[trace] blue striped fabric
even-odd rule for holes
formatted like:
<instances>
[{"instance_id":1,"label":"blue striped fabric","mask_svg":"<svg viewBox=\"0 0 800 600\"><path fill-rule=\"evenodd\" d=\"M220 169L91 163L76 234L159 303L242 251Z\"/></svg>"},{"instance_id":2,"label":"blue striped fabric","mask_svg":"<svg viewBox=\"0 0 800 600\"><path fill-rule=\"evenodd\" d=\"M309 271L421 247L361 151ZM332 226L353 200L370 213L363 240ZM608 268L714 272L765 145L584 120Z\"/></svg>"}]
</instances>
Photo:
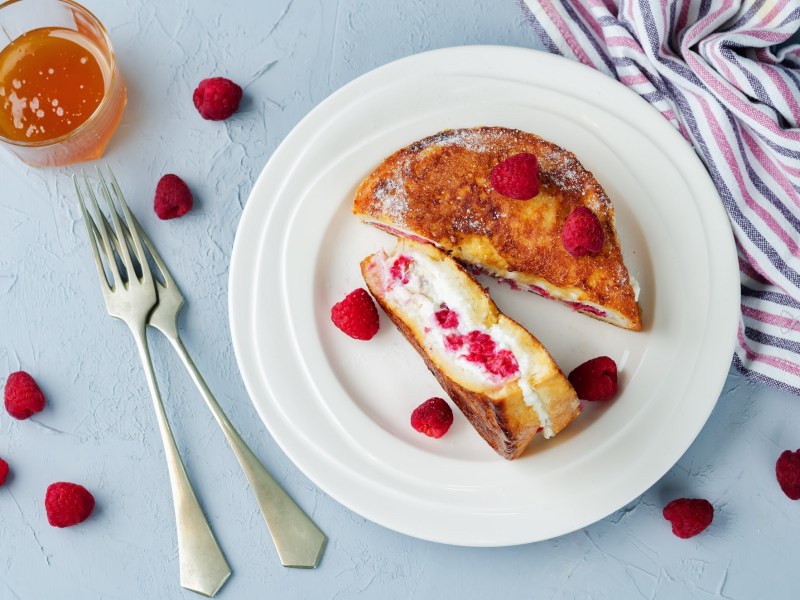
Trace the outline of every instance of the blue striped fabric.
<instances>
[{"instance_id":1,"label":"blue striped fabric","mask_svg":"<svg viewBox=\"0 0 800 600\"><path fill-rule=\"evenodd\" d=\"M580 61L618 79L653 105L692 143L711 175L730 218L739 253L742 299L735 366L752 379L800 394L800 44L784 44L800 29L800 0L517 0L528 22L549 51Z\"/></svg>"}]
</instances>

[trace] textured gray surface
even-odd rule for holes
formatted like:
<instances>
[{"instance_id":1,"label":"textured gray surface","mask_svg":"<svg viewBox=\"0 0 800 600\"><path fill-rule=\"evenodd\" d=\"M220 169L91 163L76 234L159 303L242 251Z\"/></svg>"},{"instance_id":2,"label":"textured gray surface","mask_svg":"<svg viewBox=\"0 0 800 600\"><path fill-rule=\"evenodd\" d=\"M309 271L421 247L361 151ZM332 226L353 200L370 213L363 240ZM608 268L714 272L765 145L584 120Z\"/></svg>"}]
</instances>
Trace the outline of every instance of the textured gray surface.
<instances>
[{"instance_id":1,"label":"textured gray surface","mask_svg":"<svg viewBox=\"0 0 800 600\"><path fill-rule=\"evenodd\" d=\"M237 371L227 323L227 269L236 227L253 181L279 142L314 105L354 77L396 58L432 48L472 43L538 46L513 2L374 2L309 0L223 3L210 1L87 3L109 28L129 86L129 105L105 159L114 168L132 204L190 301L182 323L186 343L221 403L267 466L332 539L320 567L314 572L282 569L240 470L186 375L161 338L152 336L157 368L176 436L199 495L234 572L219 598L422 598L445 597L650 598L795 598L799 507L780 492L773 476L774 461L783 449L800 447L798 399L730 376L709 423L677 466L641 498L598 524L550 542L503 549L469 549L428 543L400 535L361 519L316 489L275 446L250 404ZM166 471L146 386L131 339L123 325L105 316L83 229L65 169L32 170L0 152L0 380L20 367L37 376L49 400L45 412L22 423L0 413L0 455L12 464L12 474L0 493L0 599L192 598L178 587L177 549ZM47 525L42 503L46 486L57 479L83 483L97 496L96 514L81 526L60 531ZM191 104L191 92L199 79L216 74L231 76L246 88L242 111L226 123L202 122ZM688 541L673 537L659 513L665 502L677 496L703 496L716 506L716 520L706 533ZM198 205L187 217L171 222L158 222L150 207L154 184L165 171L181 174L193 189Z\"/></svg>"}]
</instances>

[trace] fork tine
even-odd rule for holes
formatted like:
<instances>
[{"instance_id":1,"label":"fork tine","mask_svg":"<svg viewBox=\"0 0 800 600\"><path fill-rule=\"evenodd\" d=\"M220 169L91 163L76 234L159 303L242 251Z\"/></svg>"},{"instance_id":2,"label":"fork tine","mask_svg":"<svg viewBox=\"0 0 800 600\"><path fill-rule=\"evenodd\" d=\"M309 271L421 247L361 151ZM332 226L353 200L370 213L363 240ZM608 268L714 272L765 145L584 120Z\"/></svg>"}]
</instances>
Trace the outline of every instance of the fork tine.
<instances>
[{"instance_id":1,"label":"fork tine","mask_svg":"<svg viewBox=\"0 0 800 600\"><path fill-rule=\"evenodd\" d=\"M84 171L83 176L84 182L95 211L101 223L97 228L99 230L103 245L111 272L114 279L114 285L118 283L124 286L126 285L120 274L114 253L114 249L110 240L111 236L109 225L100 208L93 190L88 178Z\"/></svg>"},{"instance_id":2,"label":"fork tine","mask_svg":"<svg viewBox=\"0 0 800 600\"><path fill-rule=\"evenodd\" d=\"M130 210L119 185L110 167L106 167L112 180L112 188L119 203L122 208L125 219L127 223L133 225L128 227L136 249L137 255L141 257L140 261L144 280L148 280L152 279L152 275L142 243L142 239L146 240L147 245L153 257L166 280L167 276L166 270L157 254L153 246L146 237L143 230L133 214ZM98 167L98 173L106 190L108 189L104 178Z\"/></svg>"},{"instance_id":3,"label":"fork tine","mask_svg":"<svg viewBox=\"0 0 800 600\"><path fill-rule=\"evenodd\" d=\"M90 244L103 290L113 291L114 286L109 284L103 265L97 245L98 241L99 233L95 224L88 212L78 182L77 177L73 174L72 179L78 198L80 206L90 243Z\"/></svg>"},{"instance_id":4,"label":"fork tine","mask_svg":"<svg viewBox=\"0 0 800 600\"><path fill-rule=\"evenodd\" d=\"M122 257L122 249L119 245L118 235L113 235L110 239L116 252ZM112 227L104 213L100 212L99 219L103 221L108 231ZM101 235L99 230L93 219L91 221L91 226L96 237L100 240ZM130 233L127 226L123 225L123 231L132 248L133 243L130 237Z\"/></svg>"},{"instance_id":5,"label":"fork tine","mask_svg":"<svg viewBox=\"0 0 800 600\"><path fill-rule=\"evenodd\" d=\"M176 285L170 273L154 245L144 231L135 215L131 214L132 222L135 228L160 271L165 283L165 287L175 286ZM111 187L117 195L122 196L122 193L112 170L108 166L107 168L111 181Z\"/></svg>"},{"instance_id":6,"label":"fork tine","mask_svg":"<svg viewBox=\"0 0 800 600\"><path fill-rule=\"evenodd\" d=\"M136 276L130 251L127 244L124 228L108 187L99 167L96 170L100 180L100 191L106 202L110 211L117 243L116 245L120 256L128 272L128 280ZM143 253L140 245L137 245L134 236L134 250L137 261L141 264L145 262ZM144 277L145 267L142 265L143 279Z\"/></svg>"},{"instance_id":7,"label":"fork tine","mask_svg":"<svg viewBox=\"0 0 800 600\"><path fill-rule=\"evenodd\" d=\"M176 287L175 282L165 264L158 253L155 247L145 233L143 229L134 216L134 223L139 234L147 249L155 262L164 281L163 284L156 279L156 283L166 288L171 287Z\"/></svg>"}]
</instances>

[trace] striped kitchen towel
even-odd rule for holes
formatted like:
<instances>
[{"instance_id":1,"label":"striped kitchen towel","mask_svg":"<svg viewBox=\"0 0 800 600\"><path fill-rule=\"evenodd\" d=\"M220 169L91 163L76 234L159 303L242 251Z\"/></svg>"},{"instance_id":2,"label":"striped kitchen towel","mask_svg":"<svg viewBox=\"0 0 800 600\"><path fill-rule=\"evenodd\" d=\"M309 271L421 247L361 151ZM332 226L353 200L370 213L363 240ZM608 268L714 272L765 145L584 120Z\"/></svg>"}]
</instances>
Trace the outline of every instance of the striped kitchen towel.
<instances>
[{"instance_id":1,"label":"striped kitchen towel","mask_svg":"<svg viewBox=\"0 0 800 600\"><path fill-rule=\"evenodd\" d=\"M798 31L800 24L800 0L517 0L528 22L548 50L582 62L618 79L653 105L691 142L712 176L731 221L739 254L742 299L735 364L748 377L800 395L800 127L800 44L775 48Z\"/></svg>"}]
</instances>

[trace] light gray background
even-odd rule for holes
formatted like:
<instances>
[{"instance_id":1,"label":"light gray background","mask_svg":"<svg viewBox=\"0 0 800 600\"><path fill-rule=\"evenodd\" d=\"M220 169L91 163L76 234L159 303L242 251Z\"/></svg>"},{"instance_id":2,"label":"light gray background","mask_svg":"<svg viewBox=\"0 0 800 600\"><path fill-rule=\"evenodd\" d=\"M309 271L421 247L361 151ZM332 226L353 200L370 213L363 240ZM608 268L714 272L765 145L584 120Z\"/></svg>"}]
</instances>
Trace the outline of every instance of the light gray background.
<instances>
[{"instance_id":1,"label":"light gray background","mask_svg":"<svg viewBox=\"0 0 800 600\"><path fill-rule=\"evenodd\" d=\"M439 47L474 43L539 46L512 0L460 2L456 0L389 2L304 0L217 2L211 0L86 2L109 28L128 84L129 105L105 158L116 172L136 213L168 261L189 302L182 324L186 342L224 408L267 466L329 535L331 542L316 572L281 568L243 474L193 387L162 339L152 336L158 372L178 442L202 502L234 572L218 598L614 598L796 598L800 503L788 501L774 481L774 463L781 450L800 447L800 399L749 383L732 372L709 422L682 460L644 496L597 524L553 541L519 547L488 549L450 547L409 538L363 520L316 489L277 448L256 415L239 377L229 335L227 308L228 265L237 223L254 180L276 146L312 107L351 79L396 58ZM176 539L164 459L138 357L125 327L105 315L83 228L68 177L72 169L31 169L0 151L0 384L9 372L24 368L38 378L49 401L44 413L20 423L0 412L0 454L12 465L12 475L0 492L0 595L1 599L196 598L179 588ZM98 499L94 517L78 527L62 530L48 526L42 505L46 486L57 479L84 483ZM191 94L198 81L212 75L228 75L246 88L241 111L226 123L203 122L192 107ZM715 522L704 534L687 541L674 537L660 514L664 503L677 496L706 497L716 506ZM165 172L179 173L194 190L197 206L187 217L169 222L157 221L151 209L154 183Z\"/></svg>"}]
</instances>

